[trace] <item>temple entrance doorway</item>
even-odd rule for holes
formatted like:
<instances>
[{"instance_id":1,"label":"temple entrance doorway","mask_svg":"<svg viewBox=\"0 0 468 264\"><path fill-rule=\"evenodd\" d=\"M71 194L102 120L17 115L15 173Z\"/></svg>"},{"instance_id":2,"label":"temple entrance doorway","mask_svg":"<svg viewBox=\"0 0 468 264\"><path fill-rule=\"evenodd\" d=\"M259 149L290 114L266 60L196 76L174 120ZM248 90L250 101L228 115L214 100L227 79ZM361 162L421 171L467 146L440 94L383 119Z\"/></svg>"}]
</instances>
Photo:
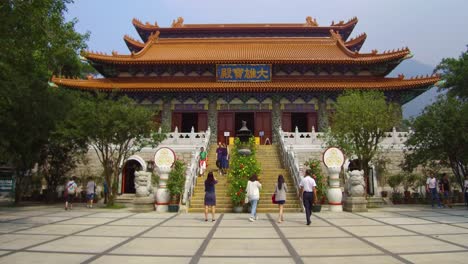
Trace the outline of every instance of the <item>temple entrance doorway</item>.
<instances>
[{"instance_id":1,"label":"temple entrance doorway","mask_svg":"<svg viewBox=\"0 0 468 264\"><path fill-rule=\"evenodd\" d=\"M191 132L192 126L196 132L206 131L208 127L208 123L207 112L174 112L172 115L172 124L171 131L174 131L175 127L177 127L179 132L186 133Z\"/></svg>"},{"instance_id":2,"label":"temple entrance doorway","mask_svg":"<svg viewBox=\"0 0 468 264\"><path fill-rule=\"evenodd\" d=\"M272 143L272 123L271 112L266 111L250 112L235 112L227 111L225 112L218 112L218 142L226 143L229 144L229 138L232 138L236 136L236 132L242 127L242 121L246 121L247 128L252 131L252 135L256 137L261 137L260 143L263 144L268 137L270 144ZM229 137L224 135L229 134Z\"/></svg>"},{"instance_id":3,"label":"temple entrance doorway","mask_svg":"<svg viewBox=\"0 0 468 264\"><path fill-rule=\"evenodd\" d=\"M299 132L311 132L313 125L316 131L318 131L318 121L316 112L282 112L282 127L283 131L288 132L294 132L297 125Z\"/></svg>"},{"instance_id":4,"label":"temple entrance doorway","mask_svg":"<svg viewBox=\"0 0 468 264\"><path fill-rule=\"evenodd\" d=\"M198 127L198 114L196 113L182 113L182 125L179 132L190 132L192 128L197 129Z\"/></svg>"},{"instance_id":5,"label":"temple entrance doorway","mask_svg":"<svg viewBox=\"0 0 468 264\"><path fill-rule=\"evenodd\" d=\"M135 187L134 183L135 177L135 171L143 170L142 169L142 165L136 160L128 160L125 164L123 168L122 175L122 193L135 193Z\"/></svg>"},{"instance_id":6,"label":"temple entrance doorway","mask_svg":"<svg viewBox=\"0 0 468 264\"><path fill-rule=\"evenodd\" d=\"M297 127L299 132L304 132L308 131L307 124L308 124L307 119L307 114L305 113L291 113L291 126L290 131L295 131L296 127Z\"/></svg>"}]
</instances>

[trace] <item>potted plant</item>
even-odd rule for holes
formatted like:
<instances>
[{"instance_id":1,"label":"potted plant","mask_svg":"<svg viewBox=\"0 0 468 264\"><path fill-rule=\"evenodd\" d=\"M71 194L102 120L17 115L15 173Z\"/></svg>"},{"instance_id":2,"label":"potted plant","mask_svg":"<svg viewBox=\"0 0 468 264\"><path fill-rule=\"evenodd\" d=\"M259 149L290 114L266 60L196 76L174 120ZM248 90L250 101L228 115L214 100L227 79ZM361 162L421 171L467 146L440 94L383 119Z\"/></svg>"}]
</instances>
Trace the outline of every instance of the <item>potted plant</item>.
<instances>
[{"instance_id":1,"label":"potted plant","mask_svg":"<svg viewBox=\"0 0 468 264\"><path fill-rule=\"evenodd\" d=\"M328 186L327 181L327 179L322 172L321 165L321 161L316 159L310 159L309 161L305 162L305 164L311 171L311 177L315 179L316 185L316 189L317 197L315 197L315 202L313 206L312 207L312 211L315 212L320 212L322 206L325 202L327 191Z\"/></svg>"},{"instance_id":2,"label":"potted plant","mask_svg":"<svg viewBox=\"0 0 468 264\"><path fill-rule=\"evenodd\" d=\"M181 196L184 190L185 178L185 163L181 160L176 160L173 166L172 170L169 174L169 178L167 181L167 188L170 194L171 198L169 205L169 212L178 212Z\"/></svg>"},{"instance_id":3,"label":"potted plant","mask_svg":"<svg viewBox=\"0 0 468 264\"><path fill-rule=\"evenodd\" d=\"M410 203L411 199L411 193L409 190L411 187L412 189L414 185L417 180L418 177L419 176L413 173L403 172L401 174L402 179L402 183L404 190L404 195L405 203Z\"/></svg>"}]
</instances>

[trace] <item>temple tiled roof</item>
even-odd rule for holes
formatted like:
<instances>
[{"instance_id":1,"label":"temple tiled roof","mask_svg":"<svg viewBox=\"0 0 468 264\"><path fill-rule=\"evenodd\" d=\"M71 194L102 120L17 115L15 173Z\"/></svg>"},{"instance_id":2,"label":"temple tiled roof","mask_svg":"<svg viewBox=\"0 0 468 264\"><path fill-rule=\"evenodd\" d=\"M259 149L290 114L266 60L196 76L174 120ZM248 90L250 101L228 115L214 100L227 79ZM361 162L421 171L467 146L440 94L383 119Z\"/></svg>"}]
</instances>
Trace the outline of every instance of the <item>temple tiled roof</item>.
<instances>
[{"instance_id":1,"label":"temple tiled roof","mask_svg":"<svg viewBox=\"0 0 468 264\"><path fill-rule=\"evenodd\" d=\"M400 60L410 55L410 50L406 48L394 51L381 53L374 52L366 54L350 51L339 35L331 31L331 37L323 38L230 38L208 39L167 39L159 38L159 32L150 37L143 49L136 53L134 52L130 55L119 55L115 52L111 55L100 53L84 52L84 56L91 61L100 63L119 64L202 64L225 63L295 63L318 64L371 64L388 61ZM131 41L129 37L125 39Z\"/></svg>"},{"instance_id":2,"label":"temple tiled roof","mask_svg":"<svg viewBox=\"0 0 468 264\"><path fill-rule=\"evenodd\" d=\"M306 92L321 91L364 90L382 90L382 91L426 88L434 84L440 80L438 76L430 76L405 79L402 75L397 78L357 78L329 79L320 78L302 79L297 79L279 78L269 82L216 82L211 78L206 78L196 81L183 78L179 81L172 79L144 77L136 78L122 78L88 79L89 80L60 78L54 76L52 80L56 85L85 90L98 90L105 91L116 90L130 92L146 91L157 92L262 92L287 92L308 91Z\"/></svg>"},{"instance_id":3,"label":"temple tiled roof","mask_svg":"<svg viewBox=\"0 0 468 264\"><path fill-rule=\"evenodd\" d=\"M345 42L345 45L349 50L354 51L359 51L362 46L364 43L367 37L368 36L364 33L363 33L354 38L351 39Z\"/></svg>"}]
</instances>

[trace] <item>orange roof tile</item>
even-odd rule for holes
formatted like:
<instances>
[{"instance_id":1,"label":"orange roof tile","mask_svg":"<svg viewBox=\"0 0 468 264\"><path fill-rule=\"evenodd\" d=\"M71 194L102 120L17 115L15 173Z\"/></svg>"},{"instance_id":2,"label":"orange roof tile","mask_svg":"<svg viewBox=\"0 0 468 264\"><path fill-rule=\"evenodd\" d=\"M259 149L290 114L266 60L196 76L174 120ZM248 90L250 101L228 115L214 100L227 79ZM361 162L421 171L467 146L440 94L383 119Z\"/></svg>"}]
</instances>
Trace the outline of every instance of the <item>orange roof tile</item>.
<instances>
[{"instance_id":1,"label":"orange roof tile","mask_svg":"<svg viewBox=\"0 0 468 264\"><path fill-rule=\"evenodd\" d=\"M332 37L326 38L232 38L206 39L178 39L158 38L159 31L154 36L150 37L142 51L128 55L121 55L113 54L112 56L101 53L84 52L84 56L93 61L120 64L170 64L187 63L202 64L225 63L312 63L316 64L331 63L349 63L368 64L404 58L410 54L409 48L380 54L373 53L363 54L350 51L345 45L339 34L332 32Z\"/></svg>"},{"instance_id":2,"label":"orange roof tile","mask_svg":"<svg viewBox=\"0 0 468 264\"><path fill-rule=\"evenodd\" d=\"M179 81L169 81L158 78L122 78L92 79L84 80L59 78L54 76L52 80L56 85L87 90L114 90L127 91L176 92L277 92L306 91L310 92L317 91L335 91L355 89L374 90L401 90L425 87L435 84L439 80L439 76L431 76L408 79L403 79L402 75L397 78L352 78L336 80L319 78L300 80L280 79L269 82L218 82L205 80L203 81L191 81L187 80Z\"/></svg>"}]
</instances>

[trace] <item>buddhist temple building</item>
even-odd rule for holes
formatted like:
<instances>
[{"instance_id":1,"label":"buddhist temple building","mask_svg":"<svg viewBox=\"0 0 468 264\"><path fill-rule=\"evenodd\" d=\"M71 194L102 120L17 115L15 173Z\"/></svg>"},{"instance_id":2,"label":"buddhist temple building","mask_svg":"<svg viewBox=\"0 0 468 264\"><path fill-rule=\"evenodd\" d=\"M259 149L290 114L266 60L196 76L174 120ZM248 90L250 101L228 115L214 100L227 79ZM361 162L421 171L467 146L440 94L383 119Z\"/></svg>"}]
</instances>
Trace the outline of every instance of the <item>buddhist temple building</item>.
<instances>
[{"instance_id":1,"label":"buddhist temple building","mask_svg":"<svg viewBox=\"0 0 468 264\"><path fill-rule=\"evenodd\" d=\"M359 20L355 18L325 26L320 26L314 18L307 17L304 23L290 24L184 24L183 18L178 17L169 28L159 27L157 23L143 23L136 19L132 21L142 41L124 35L124 40L130 50L129 54L107 53L84 51L82 55L103 77L82 79L54 77L52 81L59 86L87 91L117 92L127 95L141 104L151 106L158 110L162 128L172 132L176 126L180 132L187 132L194 128L195 132L204 131L210 126L214 140L225 142L227 133L233 137L244 119L255 135L275 141L277 128L281 126L284 131L294 131L297 127L300 132L322 131L329 126L329 119L333 111L332 103L346 90L382 90L389 101L397 102L402 105L422 93L439 80L437 76L406 78L402 75L392 78L386 76L404 60L412 56L408 48L380 52L374 49L369 53L361 53L360 50L368 35L364 34L349 38Z\"/></svg>"}]
</instances>

